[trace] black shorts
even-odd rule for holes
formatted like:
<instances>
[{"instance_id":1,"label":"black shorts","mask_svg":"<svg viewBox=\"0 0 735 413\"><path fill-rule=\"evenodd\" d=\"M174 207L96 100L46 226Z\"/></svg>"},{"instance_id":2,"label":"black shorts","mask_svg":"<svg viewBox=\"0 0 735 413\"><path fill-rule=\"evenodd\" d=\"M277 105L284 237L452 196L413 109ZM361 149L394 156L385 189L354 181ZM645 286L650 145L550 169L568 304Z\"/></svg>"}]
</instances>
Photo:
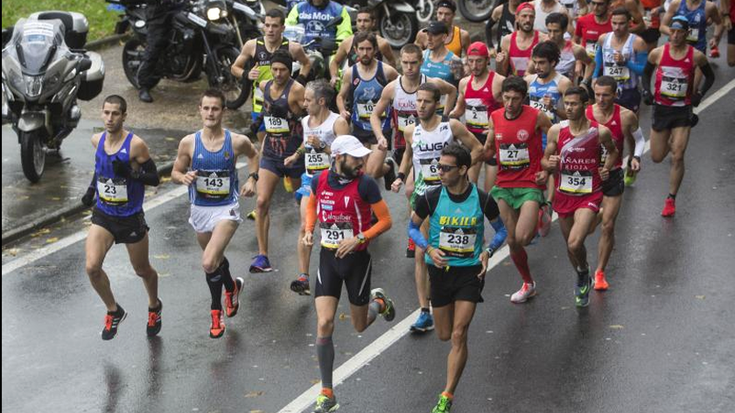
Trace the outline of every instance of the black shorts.
<instances>
[{"instance_id":1,"label":"black shorts","mask_svg":"<svg viewBox=\"0 0 735 413\"><path fill-rule=\"evenodd\" d=\"M652 129L656 131L670 130L675 128L691 126L692 107L690 106L677 107L673 106L666 106L655 104L653 108L652 116L653 120L652 125Z\"/></svg>"},{"instance_id":2,"label":"black shorts","mask_svg":"<svg viewBox=\"0 0 735 413\"><path fill-rule=\"evenodd\" d=\"M487 139L487 135L483 133L470 132L477 138L480 143L484 146ZM495 157L494 157L489 160L485 161L486 164L493 166L497 166L497 161Z\"/></svg>"},{"instance_id":3,"label":"black shorts","mask_svg":"<svg viewBox=\"0 0 735 413\"><path fill-rule=\"evenodd\" d=\"M139 212L133 215L124 217L117 217L108 215L94 208L91 220L92 224L102 227L113 235L115 243L132 244L139 242L145 237L149 230L144 217L144 212Z\"/></svg>"},{"instance_id":4,"label":"black shorts","mask_svg":"<svg viewBox=\"0 0 735 413\"><path fill-rule=\"evenodd\" d=\"M734 28L728 31L728 42L727 40L728 45L735 45L735 28Z\"/></svg>"},{"instance_id":5,"label":"black shorts","mask_svg":"<svg viewBox=\"0 0 735 413\"><path fill-rule=\"evenodd\" d=\"M658 28L649 28L644 31L644 32L640 34L640 36L645 42L649 44L652 43L657 43L661 35L661 34Z\"/></svg>"},{"instance_id":6,"label":"black shorts","mask_svg":"<svg viewBox=\"0 0 735 413\"><path fill-rule=\"evenodd\" d=\"M617 168L610 171L608 180L602 182L602 191L604 196L610 197L614 197L622 195L625 187L624 182L624 172L622 168Z\"/></svg>"},{"instance_id":7,"label":"black shorts","mask_svg":"<svg viewBox=\"0 0 735 413\"><path fill-rule=\"evenodd\" d=\"M315 291L315 297L328 296L340 298L342 289L342 282L346 287L349 301L352 305L363 306L369 303L370 295L372 263L370 254L365 250L354 252L340 259L335 258L336 249L321 248L320 255L320 261Z\"/></svg>"},{"instance_id":8,"label":"black shorts","mask_svg":"<svg viewBox=\"0 0 735 413\"><path fill-rule=\"evenodd\" d=\"M446 270L442 268L438 268L431 264L427 264L430 281L430 291L431 303L433 307L442 307L453 303L459 300L472 302L476 303L484 301L481 295L484 285L484 279L480 279L476 276L482 271L481 265L468 267L450 267Z\"/></svg>"},{"instance_id":9,"label":"black shorts","mask_svg":"<svg viewBox=\"0 0 735 413\"><path fill-rule=\"evenodd\" d=\"M640 92L637 88L625 89L621 89L614 102L625 108L630 110L635 113L637 113L640 106L641 101L642 97Z\"/></svg>"},{"instance_id":10,"label":"black shorts","mask_svg":"<svg viewBox=\"0 0 735 413\"><path fill-rule=\"evenodd\" d=\"M300 179L301 175L305 172L305 167L304 158L302 157L294 164L290 167L286 167L283 160L280 160L272 158L263 157L260 161L259 167L275 174L280 178L287 176L293 179Z\"/></svg>"}]
</instances>

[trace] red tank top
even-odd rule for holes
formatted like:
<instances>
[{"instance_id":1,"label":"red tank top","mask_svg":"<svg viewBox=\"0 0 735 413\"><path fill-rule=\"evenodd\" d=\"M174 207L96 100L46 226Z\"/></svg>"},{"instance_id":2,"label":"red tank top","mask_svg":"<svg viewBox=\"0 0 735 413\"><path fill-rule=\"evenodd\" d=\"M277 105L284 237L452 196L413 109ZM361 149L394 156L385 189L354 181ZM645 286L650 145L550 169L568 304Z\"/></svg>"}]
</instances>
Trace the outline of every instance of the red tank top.
<instances>
[{"instance_id":1,"label":"red tank top","mask_svg":"<svg viewBox=\"0 0 735 413\"><path fill-rule=\"evenodd\" d=\"M502 107L502 105L495 100L492 89L495 72L490 71L488 78L484 85L478 90L472 89L472 83L475 78L472 74L466 86L464 95L466 104L465 116L467 129L477 134L486 134L488 126L488 118L490 113Z\"/></svg>"},{"instance_id":2,"label":"red tank top","mask_svg":"<svg viewBox=\"0 0 735 413\"><path fill-rule=\"evenodd\" d=\"M371 206L360 196L358 188L360 176L341 189L334 189L328 182L329 171L325 171L319 175L316 194L317 202L317 213L320 224L321 242L322 247L336 249L342 240L351 238L362 232L367 231L371 226ZM368 241L358 245L354 250L363 250L367 248Z\"/></svg>"},{"instance_id":3,"label":"red tank top","mask_svg":"<svg viewBox=\"0 0 735 413\"><path fill-rule=\"evenodd\" d=\"M651 9L652 10L661 6L662 0L641 0L641 4L642 4L646 13L650 19L651 23L651 28L656 29L660 27L660 13L651 13Z\"/></svg>"},{"instance_id":4,"label":"red tank top","mask_svg":"<svg viewBox=\"0 0 735 413\"><path fill-rule=\"evenodd\" d=\"M682 107L690 105L695 71L694 54L694 48L687 44L687 52L685 58L680 60L674 60L670 54L670 42L664 45L662 56L656 72L655 83L655 100L657 104L665 106L671 106Z\"/></svg>"},{"instance_id":5,"label":"red tank top","mask_svg":"<svg viewBox=\"0 0 735 413\"><path fill-rule=\"evenodd\" d=\"M615 169L622 167L622 156L624 148L624 144L625 138L622 127L622 122L620 114L621 112L621 108L618 104L614 104L614 109L613 114L609 121L603 125L609 129L610 129L613 139L613 141L617 148L619 155L614 166ZM591 105L587 107L586 116L591 122L600 123L594 116L593 106ZM600 166L603 166L607 157L607 151L605 147L601 146Z\"/></svg>"},{"instance_id":6,"label":"red tank top","mask_svg":"<svg viewBox=\"0 0 735 413\"><path fill-rule=\"evenodd\" d=\"M513 120L506 120L505 115L505 108L490 113L494 127L496 156L498 167L498 174L496 180L496 186L503 188L544 188L535 183L535 174L541 170L541 160L543 156L542 141L542 134L537 132L536 127L539 111L527 105L523 105L521 115Z\"/></svg>"},{"instance_id":7,"label":"red tank top","mask_svg":"<svg viewBox=\"0 0 735 413\"><path fill-rule=\"evenodd\" d=\"M601 35L607 33L612 32L611 18L609 16L605 22L601 24L596 21L594 12L586 15L579 18L577 24L575 34L581 38L581 44L586 50L589 56L594 60L596 52L598 39Z\"/></svg>"},{"instance_id":8,"label":"red tank top","mask_svg":"<svg viewBox=\"0 0 735 413\"><path fill-rule=\"evenodd\" d=\"M531 46L524 50L519 49L516 42L517 31L511 34L509 51L510 65L514 74L522 77L525 73L527 69L529 60L531 57L533 49L539 42L539 33L534 30L534 37Z\"/></svg>"},{"instance_id":9,"label":"red tank top","mask_svg":"<svg viewBox=\"0 0 735 413\"><path fill-rule=\"evenodd\" d=\"M579 196L588 195L601 190L601 180L598 168L601 155L601 146L599 142L599 135L598 122L590 121L591 125L587 132L579 136L575 136L571 133L569 125L561 128L559 133L557 149L557 153L561 158L556 178L556 191L566 195Z\"/></svg>"}]
</instances>

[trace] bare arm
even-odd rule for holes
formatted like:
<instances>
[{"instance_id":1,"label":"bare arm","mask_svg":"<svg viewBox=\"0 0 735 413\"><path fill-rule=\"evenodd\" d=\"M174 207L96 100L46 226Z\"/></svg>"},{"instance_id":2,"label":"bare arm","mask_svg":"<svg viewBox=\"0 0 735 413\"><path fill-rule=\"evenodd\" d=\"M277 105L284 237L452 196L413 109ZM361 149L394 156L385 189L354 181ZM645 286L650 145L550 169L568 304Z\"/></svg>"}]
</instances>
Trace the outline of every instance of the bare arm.
<instances>
[{"instance_id":1,"label":"bare arm","mask_svg":"<svg viewBox=\"0 0 735 413\"><path fill-rule=\"evenodd\" d=\"M333 129L335 136L348 135L350 134L350 127L348 121L343 118L338 118L334 124ZM330 153L329 147L325 148L325 152Z\"/></svg>"},{"instance_id":2,"label":"bare arm","mask_svg":"<svg viewBox=\"0 0 735 413\"><path fill-rule=\"evenodd\" d=\"M311 62L304 50L302 45L290 41L289 45L289 49L294 59L300 62L301 66L299 73L300 76L306 77L308 76L311 68Z\"/></svg>"},{"instance_id":3,"label":"bare arm","mask_svg":"<svg viewBox=\"0 0 735 413\"><path fill-rule=\"evenodd\" d=\"M673 0L661 21L659 31L663 34L669 36L671 35L671 31L670 27L671 21L674 16L680 5L680 0Z\"/></svg>"},{"instance_id":4,"label":"bare arm","mask_svg":"<svg viewBox=\"0 0 735 413\"><path fill-rule=\"evenodd\" d=\"M542 133L548 134L549 129L551 128L552 124L550 120L547 115L542 112L539 112L537 119L537 126L536 124L537 130L538 130Z\"/></svg>"},{"instance_id":5,"label":"bare arm","mask_svg":"<svg viewBox=\"0 0 735 413\"><path fill-rule=\"evenodd\" d=\"M436 84L439 88L442 95L447 95L447 101L445 107L445 114L453 108L457 98L457 88L451 84L441 79L435 78L429 78L428 81Z\"/></svg>"},{"instance_id":6,"label":"bare arm","mask_svg":"<svg viewBox=\"0 0 735 413\"><path fill-rule=\"evenodd\" d=\"M351 39L355 37L353 35L341 43L337 51L330 61L329 67L329 71L331 76L331 80L332 86L334 86L339 76L339 69L345 59L347 59L349 52L349 48L352 43Z\"/></svg>"},{"instance_id":7,"label":"bare arm","mask_svg":"<svg viewBox=\"0 0 735 413\"><path fill-rule=\"evenodd\" d=\"M465 94L464 92L469 81L470 77L469 76L460 80L458 87L459 90L456 104L453 110L448 115L448 117L458 119L465 114L466 109Z\"/></svg>"},{"instance_id":8,"label":"bare arm","mask_svg":"<svg viewBox=\"0 0 735 413\"><path fill-rule=\"evenodd\" d=\"M600 171L600 173L602 180L607 180L609 176L609 172L614 166L619 156L622 156L618 152L617 148L612 139L611 133L609 129L600 125L599 128L599 140L601 145L604 146L607 151L608 155L603 166Z\"/></svg>"},{"instance_id":9,"label":"bare arm","mask_svg":"<svg viewBox=\"0 0 735 413\"><path fill-rule=\"evenodd\" d=\"M507 35L502 38L501 43L501 52L496 55L496 71L503 76L508 76L509 64L510 58L508 53L509 49L510 41L510 35Z\"/></svg>"},{"instance_id":10,"label":"bare arm","mask_svg":"<svg viewBox=\"0 0 735 413\"><path fill-rule=\"evenodd\" d=\"M485 156L486 160L492 159L496 155L495 142L494 125L491 115L488 118L488 124L489 122L486 141L483 149Z\"/></svg>"},{"instance_id":11,"label":"bare arm","mask_svg":"<svg viewBox=\"0 0 735 413\"><path fill-rule=\"evenodd\" d=\"M462 123L455 119L450 119L450 126L455 139L459 140L462 144L462 145L471 150L472 163L473 165L482 160L483 156L483 146L479 141Z\"/></svg>"},{"instance_id":12,"label":"bare arm","mask_svg":"<svg viewBox=\"0 0 735 413\"><path fill-rule=\"evenodd\" d=\"M542 168L546 171L551 173L555 171L558 167L559 161L559 157L560 156L556 155L557 149L558 136L560 128L559 125L553 125L549 130L547 136L547 144L546 148L544 152L544 156L541 161Z\"/></svg>"},{"instance_id":13,"label":"bare arm","mask_svg":"<svg viewBox=\"0 0 735 413\"><path fill-rule=\"evenodd\" d=\"M386 40L381 37L378 38L379 49L383 57L383 62L388 64L393 67L397 66L396 65L396 60L391 46Z\"/></svg>"},{"instance_id":14,"label":"bare arm","mask_svg":"<svg viewBox=\"0 0 735 413\"><path fill-rule=\"evenodd\" d=\"M242 154L248 158L248 165L249 175L245 184L241 189L241 196L246 197L250 197L255 194L256 182L257 182L253 174L257 174L259 170L259 154L248 137L240 134L233 134L232 137L234 148L236 158L237 157Z\"/></svg>"},{"instance_id":15,"label":"bare arm","mask_svg":"<svg viewBox=\"0 0 735 413\"><path fill-rule=\"evenodd\" d=\"M352 72L351 67L343 73L342 80L342 86L336 98L336 102L339 113L344 119L350 119L351 114L346 106L346 102L351 88L350 87L352 79Z\"/></svg>"},{"instance_id":16,"label":"bare arm","mask_svg":"<svg viewBox=\"0 0 735 413\"><path fill-rule=\"evenodd\" d=\"M255 39L251 39L244 44L239 55L233 64L231 68L231 74L240 80L244 74L244 68L247 62L253 57L255 49L256 41Z\"/></svg>"},{"instance_id":17,"label":"bare arm","mask_svg":"<svg viewBox=\"0 0 735 413\"><path fill-rule=\"evenodd\" d=\"M171 174L171 178L174 183L181 184L189 186L193 183L196 176L196 171L187 171L191 163L193 148L194 135L186 135L180 142L178 149L177 156Z\"/></svg>"},{"instance_id":18,"label":"bare arm","mask_svg":"<svg viewBox=\"0 0 735 413\"><path fill-rule=\"evenodd\" d=\"M291 89L288 99L289 103L289 107L293 114L297 116L302 116L305 112L303 107L305 87L298 83L299 82L294 82Z\"/></svg>"},{"instance_id":19,"label":"bare arm","mask_svg":"<svg viewBox=\"0 0 735 413\"><path fill-rule=\"evenodd\" d=\"M383 90L380 98L371 115L370 120L371 127L374 132L379 145L381 141L387 146L387 142L385 137L382 132L381 114L385 112L392 103L396 80L389 83Z\"/></svg>"},{"instance_id":20,"label":"bare arm","mask_svg":"<svg viewBox=\"0 0 735 413\"><path fill-rule=\"evenodd\" d=\"M632 24L630 30L632 33L639 34L646 30L646 25L643 19L643 8L639 0L625 0L625 7L629 12L631 16L631 22Z\"/></svg>"}]
</instances>

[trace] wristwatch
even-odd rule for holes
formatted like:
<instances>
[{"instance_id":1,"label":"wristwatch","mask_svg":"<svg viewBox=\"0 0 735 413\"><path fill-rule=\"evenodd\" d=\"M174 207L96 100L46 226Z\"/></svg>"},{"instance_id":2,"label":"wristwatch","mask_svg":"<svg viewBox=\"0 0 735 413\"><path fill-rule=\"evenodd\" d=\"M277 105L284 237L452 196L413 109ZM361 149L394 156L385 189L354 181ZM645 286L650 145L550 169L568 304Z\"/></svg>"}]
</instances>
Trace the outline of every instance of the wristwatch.
<instances>
[{"instance_id":1,"label":"wristwatch","mask_svg":"<svg viewBox=\"0 0 735 413\"><path fill-rule=\"evenodd\" d=\"M357 234L356 237L358 240L360 244L361 244L365 243L366 239L363 233L361 232Z\"/></svg>"},{"instance_id":2,"label":"wristwatch","mask_svg":"<svg viewBox=\"0 0 735 413\"><path fill-rule=\"evenodd\" d=\"M249 178L253 178L256 182L259 180L259 176L258 173L254 172L249 174Z\"/></svg>"}]
</instances>

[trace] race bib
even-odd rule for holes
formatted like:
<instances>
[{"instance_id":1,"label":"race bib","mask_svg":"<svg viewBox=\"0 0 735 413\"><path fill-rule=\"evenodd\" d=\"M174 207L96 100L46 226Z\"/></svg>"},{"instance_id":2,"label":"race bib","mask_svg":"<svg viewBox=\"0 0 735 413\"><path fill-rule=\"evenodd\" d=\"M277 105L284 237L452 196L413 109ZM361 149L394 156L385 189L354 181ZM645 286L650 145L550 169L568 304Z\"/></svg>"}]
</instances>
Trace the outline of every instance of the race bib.
<instances>
[{"instance_id":1,"label":"race bib","mask_svg":"<svg viewBox=\"0 0 735 413\"><path fill-rule=\"evenodd\" d=\"M397 118L398 128L399 132L404 132L406 128L410 125L414 125L416 122L416 117L412 114L399 114Z\"/></svg>"},{"instance_id":2,"label":"race bib","mask_svg":"<svg viewBox=\"0 0 735 413\"><path fill-rule=\"evenodd\" d=\"M120 205L128 202L128 195L126 181L124 178L114 178L116 179L100 177L97 181L97 190L99 199L106 204L116 205Z\"/></svg>"},{"instance_id":3,"label":"race bib","mask_svg":"<svg viewBox=\"0 0 735 413\"><path fill-rule=\"evenodd\" d=\"M227 197L230 193L230 176L229 171L197 171L196 187L196 191L199 196L210 199L221 199Z\"/></svg>"},{"instance_id":4,"label":"race bib","mask_svg":"<svg viewBox=\"0 0 735 413\"><path fill-rule=\"evenodd\" d=\"M305 153L306 169L311 174L330 168L330 159L329 155L323 152L318 152L313 149L310 151Z\"/></svg>"},{"instance_id":5,"label":"race bib","mask_svg":"<svg viewBox=\"0 0 735 413\"><path fill-rule=\"evenodd\" d=\"M503 168L510 169L522 169L530 167L530 160L528 147L526 143L519 143L517 144L500 144L500 149L499 153L500 157L500 163Z\"/></svg>"},{"instance_id":6,"label":"race bib","mask_svg":"<svg viewBox=\"0 0 735 413\"><path fill-rule=\"evenodd\" d=\"M592 171L573 171L562 170L561 175L560 190L563 192L576 195L587 194L592 193Z\"/></svg>"},{"instance_id":7,"label":"race bib","mask_svg":"<svg viewBox=\"0 0 735 413\"><path fill-rule=\"evenodd\" d=\"M681 100L685 98L688 90L688 83L686 77L676 77L663 75L661 83L660 90L661 95L665 96L673 100Z\"/></svg>"},{"instance_id":8,"label":"race bib","mask_svg":"<svg viewBox=\"0 0 735 413\"><path fill-rule=\"evenodd\" d=\"M594 59L597 51L597 41L587 41L585 45L585 48L587 52L588 56Z\"/></svg>"},{"instance_id":9,"label":"race bib","mask_svg":"<svg viewBox=\"0 0 735 413\"><path fill-rule=\"evenodd\" d=\"M516 74L516 75L520 76L524 74L528 67L529 59L528 57L511 57L511 61L513 65L513 68Z\"/></svg>"},{"instance_id":10,"label":"race bib","mask_svg":"<svg viewBox=\"0 0 735 413\"><path fill-rule=\"evenodd\" d=\"M442 181L440 181L438 165L438 158L432 158L430 159L420 159L419 161L421 168L421 173L423 180L426 184L431 185L439 184Z\"/></svg>"},{"instance_id":11,"label":"race bib","mask_svg":"<svg viewBox=\"0 0 735 413\"><path fill-rule=\"evenodd\" d=\"M689 42L696 43L699 39L699 29L697 28L689 28L686 39Z\"/></svg>"},{"instance_id":12,"label":"race bib","mask_svg":"<svg viewBox=\"0 0 735 413\"><path fill-rule=\"evenodd\" d=\"M487 106L483 105L471 105L468 103L466 114L466 121L469 126L476 128L480 128L485 129L489 125L488 118L488 110Z\"/></svg>"},{"instance_id":13,"label":"race bib","mask_svg":"<svg viewBox=\"0 0 735 413\"><path fill-rule=\"evenodd\" d=\"M375 103L371 102L361 103L356 103L358 118L365 120L369 120L369 119L373 112L375 107Z\"/></svg>"},{"instance_id":14,"label":"race bib","mask_svg":"<svg viewBox=\"0 0 735 413\"><path fill-rule=\"evenodd\" d=\"M288 121L284 118L269 116L265 116L264 119L266 132L269 133L277 134L289 132L289 128Z\"/></svg>"},{"instance_id":15,"label":"race bib","mask_svg":"<svg viewBox=\"0 0 735 413\"><path fill-rule=\"evenodd\" d=\"M326 248L337 249L341 241L347 239L352 238L354 235L352 224L348 222L341 223L320 223L321 239L321 246Z\"/></svg>"},{"instance_id":16,"label":"race bib","mask_svg":"<svg viewBox=\"0 0 735 413\"><path fill-rule=\"evenodd\" d=\"M604 75L612 77L620 83L626 81L630 79L630 72L628 67L626 66L619 65L613 62L605 62L603 71Z\"/></svg>"},{"instance_id":17,"label":"race bib","mask_svg":"<svg viewBox=\"0 0 735 413\"><path fill-rule=\"evenodd\" d=\"M555 115L550 109L550 108L543 103L543 97L537 96L529 96L530 106L546 114L548 118L552 120L555 119Z\"/></svg>"},{"instance_id":18,"label":"race bib","mask_svg":"<svg viewBox=\"0 0 735 413\"><path fill-rule=\"evenodd\" d=\"M601 167L604 166L608 156L608 152L606 147L603 145L601 145L601 149L600 164Z\"/></svg>"},{"instance_id":19,"label":"race bib","mask_svg":"<svg viewBox=\"0 0 735 413\"><path fill-rule=\"evenodd\" d=\"M443 251L448 255L453 257L466 258L471 257L475 254L476 230L472 228L463 228L446 226L441 228L439 240L439 249Z\"/></svg>"}]
</instances>

